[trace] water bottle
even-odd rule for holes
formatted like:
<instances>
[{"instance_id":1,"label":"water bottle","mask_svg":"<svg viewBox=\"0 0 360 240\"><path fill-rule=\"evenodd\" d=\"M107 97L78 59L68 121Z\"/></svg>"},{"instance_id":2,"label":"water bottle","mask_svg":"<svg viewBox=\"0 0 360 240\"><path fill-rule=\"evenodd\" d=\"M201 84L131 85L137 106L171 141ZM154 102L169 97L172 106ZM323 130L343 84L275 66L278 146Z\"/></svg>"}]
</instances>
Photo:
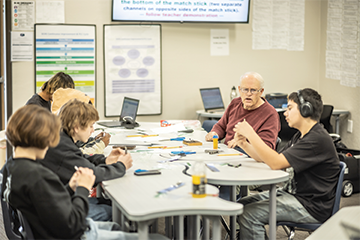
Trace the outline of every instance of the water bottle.
<instances>
[{"instance_id":1,"label":"water bottle","mask_svg":"<svg viewBox=\"0 0 360 240\"><path fill-rule=\"evenodd\" d=\"M207 182L206 177L206 172L205 165L203 161L196 161L193 167L193 171L192 178L193 189L192 196L195 198L202 198L206 197L206 193L205 186Z\"/></svg>"},{"instance_id":2,"label":"water bottle","mask_svg":"<svg viewBox=\"0 0 360 240\"><path fill-rule=\"evenodd\" d=\"M237 97L237 92L235 86L233 86L231 90L230 97L231 101L235 98Z\"/></svg>"}]
</instances>

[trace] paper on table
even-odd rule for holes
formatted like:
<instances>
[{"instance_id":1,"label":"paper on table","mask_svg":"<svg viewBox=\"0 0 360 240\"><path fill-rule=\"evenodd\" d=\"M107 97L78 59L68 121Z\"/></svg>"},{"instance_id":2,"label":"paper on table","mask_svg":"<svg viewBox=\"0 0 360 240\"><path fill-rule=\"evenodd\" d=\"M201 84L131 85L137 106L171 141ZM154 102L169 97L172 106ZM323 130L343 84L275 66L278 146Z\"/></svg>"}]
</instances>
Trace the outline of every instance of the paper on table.
<instances>
[{"instance_id":1,"label":"paper on table","mask_svg":"<svg viewBox=\"0 0 360 240\"><path fill-rule=\"evenodd\" d=\"M186 130L186 129L183 123L179 124L173 125L166 127L155 128L151 129L153 132L158 134L165 133L178 132L176 131Z\"/></svg>"}]
</instances>

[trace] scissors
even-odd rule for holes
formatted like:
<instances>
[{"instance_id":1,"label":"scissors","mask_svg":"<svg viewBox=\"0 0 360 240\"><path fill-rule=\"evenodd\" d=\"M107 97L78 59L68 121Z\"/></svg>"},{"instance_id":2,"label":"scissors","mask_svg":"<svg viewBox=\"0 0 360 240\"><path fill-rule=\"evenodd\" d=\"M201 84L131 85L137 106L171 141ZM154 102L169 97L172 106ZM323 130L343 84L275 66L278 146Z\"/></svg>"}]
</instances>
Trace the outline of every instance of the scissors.
<instances>
[{"instance_id":1,"label":"scissors","mask_svg":"<svg viewBox=\"0 0 360 240\"><path fill-rule=\"evenodd\" d=\"M163 139L158 141L182 141L186 138L184 137L175 137L177 138Z\"/></svg>"}]
</instances>

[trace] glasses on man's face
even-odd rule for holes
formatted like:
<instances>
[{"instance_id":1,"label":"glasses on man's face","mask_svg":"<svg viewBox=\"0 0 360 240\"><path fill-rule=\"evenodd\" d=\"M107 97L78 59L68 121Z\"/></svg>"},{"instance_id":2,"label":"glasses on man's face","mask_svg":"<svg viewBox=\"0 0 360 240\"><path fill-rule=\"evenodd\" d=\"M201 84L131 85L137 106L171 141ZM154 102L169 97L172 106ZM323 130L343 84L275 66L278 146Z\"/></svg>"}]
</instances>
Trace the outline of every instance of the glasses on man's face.
<instances>
[{"instance_id":1,"label":"glasses on man's face","mask_svg":"<svg viewBox=\"0 0 360 240\"><path fill-rule=\"evenodd\" d=\"M243 88L240 88L240 90L242 93L246 93L250 92L251 94L255 94L261 91L262 88L258 89L259 90L255 89Z\"/></svg>"}]
</instances>

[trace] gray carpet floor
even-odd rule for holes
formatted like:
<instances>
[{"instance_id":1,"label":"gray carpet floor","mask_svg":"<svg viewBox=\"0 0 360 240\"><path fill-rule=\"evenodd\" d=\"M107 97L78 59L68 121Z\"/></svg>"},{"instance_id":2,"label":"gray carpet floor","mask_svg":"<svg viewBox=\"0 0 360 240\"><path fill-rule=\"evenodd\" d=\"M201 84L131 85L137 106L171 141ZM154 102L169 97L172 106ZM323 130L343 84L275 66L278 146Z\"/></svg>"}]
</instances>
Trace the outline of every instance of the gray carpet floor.
<instances>
[{"instance_id":1,"label":"gray carpet floor","mask_svg":"<svg viewBox=\"0 0 360 240\"><path fill-rule=\"evenodd\" d=\"M360 206L360 193L356 193L358 194L354 194L350 197L346 198L342 198L340 204L340 208L348 206ZM8 239L5 233L2 215L0 218L0 239L2 240L6 240ZM287 238L285 231L280 226L277 230L277 239L280 240L286 240ZM310 235L306 232L297 231L295 235L295 240L302 240L309 236ZM165 233L164 226L164 219L159 219L158 227L159 231L159 233L163 234ZM226 235L226 233L224 229L222 229L222 234L223 238L221 239L225 239ZM0 211L1 216L2 212ZM225 219L228 221L228 218Z\"/></svg>"}]
</instances>

